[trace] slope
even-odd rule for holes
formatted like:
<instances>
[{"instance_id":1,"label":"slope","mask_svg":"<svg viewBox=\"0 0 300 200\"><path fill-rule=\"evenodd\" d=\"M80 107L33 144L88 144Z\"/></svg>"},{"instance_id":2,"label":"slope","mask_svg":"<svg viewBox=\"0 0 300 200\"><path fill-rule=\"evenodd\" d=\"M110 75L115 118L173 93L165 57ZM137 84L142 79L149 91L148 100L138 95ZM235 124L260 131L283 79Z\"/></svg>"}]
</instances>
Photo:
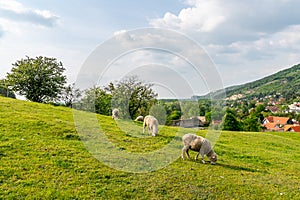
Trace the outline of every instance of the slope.
<instances>
[{"instance_id":1,"label":"slope","mask_svg":"<svg viewBox=\"0 0 300 200\"><path fill-rule=\"evenodd\" d=\"M254 97L262 97L268 95L273 95L280 94L287 98L294 98L300 95L300 90L299 92L300 84L300 64L299 64L292 67L278 72L274 74L261 79L256 81L237 86L234 86L226 88L226 93L228 97L237 94L242 94L246 98L250 99Z\"/></svg>"},{"instance_id":2,"label":"slope","mask_svg":"<svg viewBox=\"0 0 300 200\"><path fill-rule=\"evenodd\" d=\"M215 166L208 164L202 164L198 161L178 159L163 169L147 173L129 173L116 170L108 167L94 158L85 148L76 132L71 109L21 101L0 97L0 199L106 199L246 199L300 199L299 184L300 156L300 134L286 133L259 133L223 132L214 149L219 154L219 160ZM110 117L97 115L99 121L104 124L103 129L107 135L114 143L125 151L132 151L137 152L152 151L165 145L174 136L174 132L179 130L169 127L160 128L159 137L148 137L145 141L128 133L136 131L128 122L128 132L122 131ZM193 129L179 129L181 133L193 132L204 136L206 131L197 131ZM179 158L181 146L178 150ZM142 124L137 124L140 129ZM196 154L191 152L192 157Z\"/></svg>"}]
</instances>

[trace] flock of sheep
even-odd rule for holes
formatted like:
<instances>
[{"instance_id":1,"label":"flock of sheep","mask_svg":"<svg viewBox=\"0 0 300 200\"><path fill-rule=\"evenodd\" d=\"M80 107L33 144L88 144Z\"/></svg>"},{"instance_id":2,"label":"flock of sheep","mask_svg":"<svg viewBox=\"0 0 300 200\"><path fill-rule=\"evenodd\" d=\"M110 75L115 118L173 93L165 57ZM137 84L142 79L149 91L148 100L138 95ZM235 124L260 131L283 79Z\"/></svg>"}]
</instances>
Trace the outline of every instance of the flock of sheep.
<instances>
[{"instance_id":1,"label":"flock of sheep","mask_svg":"<svg viewBox=\"0 0 300 200\"><path fill-rule=\"evenodd\" d=\"M181 156L183 160L184 158L185 153L190 160L189 151L190 150L195 151L199 153L195 156L195 160L197 160L199 155L201 155L203 164L205 163L204 156L206 155L209 159L211 163L211 164L215 164L217 160L217 155L212 148L210 141L203 137L188 133L183 136L182 139L184 147L182 149L182 154ZM144 118L143 116L139 116L134 120L137 121L143 121L143 133L145 132L145 128L148 127L148 133L153 135L151 136L156 136L158 133L158 121L154 116L148 115ZM119 110L117 109L113 109L112 114L112 118L116 120L119 118Z\"/></svg>"}]
</instances>

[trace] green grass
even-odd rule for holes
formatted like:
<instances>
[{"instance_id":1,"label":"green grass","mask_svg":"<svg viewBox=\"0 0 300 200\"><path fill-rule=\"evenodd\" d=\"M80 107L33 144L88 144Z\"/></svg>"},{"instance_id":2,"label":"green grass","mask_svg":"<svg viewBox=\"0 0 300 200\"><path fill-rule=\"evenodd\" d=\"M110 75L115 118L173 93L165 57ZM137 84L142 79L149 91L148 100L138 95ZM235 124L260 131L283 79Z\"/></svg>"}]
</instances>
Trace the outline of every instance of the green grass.
<instances>
[{"instance_id":1,"label":"green grass","mask_svg":"<svg viewBox=\"0 0 300 200\"><path fill-rule=\"evenodd\" d=\"M215 146L219 159L216 165L203 164L199 161L189 160L184 160L179 159L181 145L174 151L179 156L173 163L161 169L147 173L129 173L111 168L94 158L86 149L75 129L72 110L66 108L15 100L0 97L0 199L132 199L300 199L300 137L299 133L263 133L223 132ZM171 141L177 132L181 134L192 132L205 136L206 132L192 129L180 129L169 127L161 129L158 137L149 137L141 132L142 128L140 123L118 121L119 125L109 117L97 115L103 131L110 141L122 152L132 152L137 153L154 151ZM81 136L85 140L96 135ZM82 115L90 116L86 112ZM193 157L197 154L192 152Z\"/></svg>"}]
</instances>

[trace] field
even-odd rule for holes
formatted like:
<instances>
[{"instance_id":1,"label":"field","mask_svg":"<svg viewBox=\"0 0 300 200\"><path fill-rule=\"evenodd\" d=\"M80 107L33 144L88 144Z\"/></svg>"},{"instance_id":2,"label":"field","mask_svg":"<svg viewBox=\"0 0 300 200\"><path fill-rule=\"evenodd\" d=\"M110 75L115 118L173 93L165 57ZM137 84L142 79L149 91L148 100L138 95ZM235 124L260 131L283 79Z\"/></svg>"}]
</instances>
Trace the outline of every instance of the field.
<instances>
[{"instance_id":1,"label":"field","mask_svg":"<svg viewBox=\"0 0 300 200\"><path fill-rule=\"evenodd\" d=\"M235 132L222 132L222 133L214 148L219 157L217 165L203 164L199 161L179 159L181 146L176 147L173 153L178 154L178 158L163 168L145 173L137 173L122 171L108 166L94 157L84 146L84 137L79 137L75 129L72 109L67 108L21 101L0 97L0 199L300 199L300 133L257 133ZM192 129L180 129L169 127L162 127L158 137L148 137L142 134L142 126L138 123L124 122L120 121L118 126L109 116L96 116L108 139L118 147L119 151L141 153L156 150L170 142L174 137L176 132L182 134L190 132L205 136L206 132ZM121 126L126 127L127 132L122 130ZM113 153L107 157L114 157ZM192 158L196 155L193 151Z\"/></svg>"}]
</instances>

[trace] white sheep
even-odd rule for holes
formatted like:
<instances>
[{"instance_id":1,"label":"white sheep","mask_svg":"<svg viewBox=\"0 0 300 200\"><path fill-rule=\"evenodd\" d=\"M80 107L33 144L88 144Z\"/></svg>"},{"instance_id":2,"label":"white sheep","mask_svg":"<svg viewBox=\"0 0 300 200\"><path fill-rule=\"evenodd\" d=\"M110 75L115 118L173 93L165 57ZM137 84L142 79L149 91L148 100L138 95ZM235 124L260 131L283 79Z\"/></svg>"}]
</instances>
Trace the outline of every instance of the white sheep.
<instances>
[{"instance_id":1,"label":"white sheep","mask_svg":"<svg viewBox=\"0 0 300 200\"><path fill-rule=\"evenodd\" d=\"M137 121L143 121L144 120L143 116L139 116L134 120Z\"/></svg>"},{"instance_id":2,"label":"white sheep","mask_svg":"<svg viewBox=\"0 0 300 200\"><path fill-rule=\"evenodd\" d=\"M188 133L189 134L185 134L182 138L183 144L184 146L182 150L182 154L181 156L183 160L184 158L184 153L186 153L189 159L190 157L188 151L190 150L198 152L198 153L195 158L195 160L197 160L200 153L202 157L202 161L203 165L205 163L204 159L204 155L207 155L211 162L211 164L215 164L217 160L217 156L212 147L209 141L209 140L197 135Z\"/></svg>"},{"instance_id":3,"label":"white sheep","mask_svg":"<svg viewBox=\"0 0 300 200\"><path fill-rule=\"evenodd\" d=\"M148 132L149 134L151 130L152 132L152 136L156 136L158 132L158 120L154 117L150 115L146 115L148 116L145 116L143 126L143 134L145 131L146 125L148 128Z\"/></svg>"},{"instance_id":4,"label":"white sheep","mask_svg":"<svg viewBox=\"0 0 300 200\"><path fill-rule=\"evenodd\" d=\"M119 110L115 108L115 109L112 110L112 118L116 120L117 119L119 118Z\"/></svg>"}]
</instances>

